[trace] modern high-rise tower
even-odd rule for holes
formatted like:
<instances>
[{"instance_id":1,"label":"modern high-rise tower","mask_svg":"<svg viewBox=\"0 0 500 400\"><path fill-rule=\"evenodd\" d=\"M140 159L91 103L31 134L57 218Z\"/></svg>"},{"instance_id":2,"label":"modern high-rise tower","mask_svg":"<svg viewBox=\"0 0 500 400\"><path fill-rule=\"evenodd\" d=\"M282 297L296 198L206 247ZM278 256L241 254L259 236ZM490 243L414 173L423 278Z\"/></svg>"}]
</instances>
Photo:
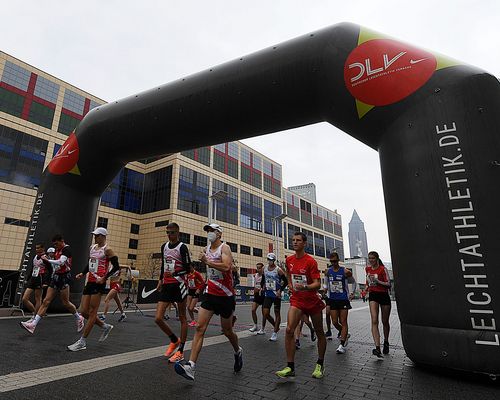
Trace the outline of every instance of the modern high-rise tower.
<instances>
[{"instance_id":1,"label":"modern high-rise tower","mask_svg":"<svg viewBox=\"0 0 500 400\"><path fill-rule=\"evenodd\" d=\"M354 209L351 220L349 223L349 230L348 234L349 240L350 257L352 258L356 256L363 257L367 257L368 253L367 238L365 230L364 225L356 211Z\"/></svg>"}]
</instances>

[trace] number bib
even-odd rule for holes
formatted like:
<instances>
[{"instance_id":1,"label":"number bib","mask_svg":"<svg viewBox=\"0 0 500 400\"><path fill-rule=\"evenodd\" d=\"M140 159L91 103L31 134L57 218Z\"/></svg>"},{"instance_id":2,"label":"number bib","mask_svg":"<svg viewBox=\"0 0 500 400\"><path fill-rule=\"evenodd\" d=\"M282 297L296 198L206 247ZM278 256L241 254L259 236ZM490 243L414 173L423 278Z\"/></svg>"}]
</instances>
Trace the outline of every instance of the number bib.
<instances>
[{"instance_id":1,"label":"number bib","mask_svg":"<svg viewBox=\"0 0 500 400\"><path fill-rule=\"evenodd\" d=\"M40 268L39 266L34 266L33 268L32 275L33 277L37 277L39 276Z\"/></svg>"},{"instance_id":2,"label":"number bib","mask_svg":"<svg viewBox=\"0 0 500 400\"><path fill-rule=\"evenodd\" d=\"M369 285L372 286L376 286L376 282L374 280L378 278L378 274L369 274L368 277Z\"/></svg>"},{"instance_id":3,"label":"number bib","mask_svg":"<svg viewBox=\"0 0 500 400\"><path fill-rule=\"evenodd\" d=\"M98 259L94 258L90 258L89 261L89 272L93 273L97 273L98 269L98 263L99 265Z\"/></svg>"},{"instance_id":4,"label":"number bib","mask_svg":"<svg viewBox=\"0 0 500 400\"><path fill-rule=\"evenodd\" d=\"M292 274L292 284L294 289L297 289L297 285L299 284L303 285L307 285L307 279L306 275Z\"/></svg>"},{"instance_id":5,"label":"number bib","mask_svg":"<svg viewBox=\"0 0 500 400\"><path fill-rule=\"evenodd\" d=\"M342 281L338 281L331 278L330 281L330 292L333 293L343 293L343 286Z\"/></svg>"},{"instance_id":6,"label":"number bib","mask_svg":"<svg viewBox=\"0 0 500 400\"><path fill-rule=\"evenodd\" d=\"M223 280L223 274L222 272L210 267L208 267L207 270L208 278L211 280L217 281L219 280Z\"/></svg>"},{"instance_id":7,"label":"number bib","mask_svg":"<svg viewBox=\"0 0 500 400\"><path fill-rule=\"evenodd\" d=\"M195 289L196 285L195 287L195 280L193 279L189 279L188 281L188 285L190 289Z\"/></svg>"},{"instance_id":8,"label":"number bib","mask_svg":"<svg viewBox=\"0 0 500 400\"><path fill-rule=\"evenodd\" d=\"M172 275L175 271L175 261L166 261L165 259L165 272L172 273Z\"/></svg>"},{"instance_id":9,"label":"number bib","mask_svg":"<svg viewBox=\"0 0 500 400\"><path fill-rule=\"evenodd\" d=\"M269 290L275 291L276 289L276 281L273 279L266 279L266 289Z\"/></svg>"}]
</instances>

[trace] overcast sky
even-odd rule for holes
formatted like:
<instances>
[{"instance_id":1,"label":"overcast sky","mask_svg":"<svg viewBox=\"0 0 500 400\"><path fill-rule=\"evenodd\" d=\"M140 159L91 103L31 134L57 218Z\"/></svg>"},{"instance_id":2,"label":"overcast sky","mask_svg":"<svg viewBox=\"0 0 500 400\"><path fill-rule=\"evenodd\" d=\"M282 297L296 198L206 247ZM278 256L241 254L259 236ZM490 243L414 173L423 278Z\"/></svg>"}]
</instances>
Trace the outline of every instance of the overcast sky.
<instances>
[{"instance_id":1,"label":"overcast sky","mask_svg":"<svg viewBox=\"0 0 500 400\"><path fill-rule=\"evenodd\" d=\"M119 0L53 1L25 0L2 2L2 21L0 25L0 48L10 54L107 101L118 99L176 79L323 27L346 21L355 23L482 68L500 77L500 1L426 1L284 1L221 1ZM348 256L348 223L355 208L365 224L369 250L378 250L383 260L391 260L378 157L377 153L330 125L325 123L247 140L247 144L283 165L283 185L289 186L312 182L316 183L318 202L331 209L337 209L343 218L344 248ZM298 152L308 161L306 169L293 163L292 154Z\"/></svg>"}]
</instances>

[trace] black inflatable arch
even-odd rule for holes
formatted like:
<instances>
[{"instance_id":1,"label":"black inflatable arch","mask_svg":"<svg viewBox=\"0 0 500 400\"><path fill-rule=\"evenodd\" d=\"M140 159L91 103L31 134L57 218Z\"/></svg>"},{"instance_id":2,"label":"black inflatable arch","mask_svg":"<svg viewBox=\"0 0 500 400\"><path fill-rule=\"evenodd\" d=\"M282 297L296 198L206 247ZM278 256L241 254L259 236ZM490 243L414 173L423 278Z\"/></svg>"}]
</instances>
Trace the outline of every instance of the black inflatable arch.
<instances>
[{"instance_id":1,"label":"black inflatable arch","mask_svg":"<svg viewBox=\"0 0 500 400\"><path fill-rule=\"evenodd\" d=\"M44 172L34 208L21 269L25 274L28 260L34 255L33 243L47 240L55 233L62 233L73 248L75 274L85 263L100 195L112 179L127 162L151 156L260 135L324 121L331 123L379 152L397 292L397 302L405 350L411 359L419 363L500 375L500 341L496 320L500 312L500 269L494 253L499 233L500 90L497 79L481 70L408 45L352 24L342 23L295 39L136 95L93 109L83 120ZM79 303L82 282L74 282L71 298Z\"/></svg>"}]
</instances>

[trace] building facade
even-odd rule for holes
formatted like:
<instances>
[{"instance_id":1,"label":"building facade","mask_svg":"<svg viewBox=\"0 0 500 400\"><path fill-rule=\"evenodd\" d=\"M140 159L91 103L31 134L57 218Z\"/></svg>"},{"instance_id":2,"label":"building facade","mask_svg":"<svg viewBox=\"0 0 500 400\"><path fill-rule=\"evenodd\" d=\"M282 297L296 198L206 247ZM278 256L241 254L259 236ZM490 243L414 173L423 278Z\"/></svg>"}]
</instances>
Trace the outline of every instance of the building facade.
<instances>
[{"instance_id":1,"label":"building facade","mask_svg":"<svg viewBox=\"0 0 500 400\"><path fill-rule=\"evenodd\" d=\"M312 202L316 203L317 202L316 197L316 187L314 183L310 183L306 184L300 185L289 187L288 186L288 190L293 192Z\"/></svg>"},{"instance_id":2,"label":"building facade","mask_svg":"<svg viewBox=\"0 0 500 400\"><path fill-rule=\"evenodd\" d=\"M352 257L368 257L368 249L366 232L364 226L364 224L356 211L354 209L351 220L349 223L349 233L348 231L350 255L352 259Z\"/></svg>"},{"instance_id":3,"label":"building facade","mask_svg":"<svg viewBox=\"0 0 500 400\"><path fill-rule=\"evenodd\" d=\"M242 277L242 286L246 283L245 277L254 270L256 263L263 260L268 252L275 251L281 258L292 253L291 236L295 230L302 230L308 237L308 252L316 258L323 270L326 266L328 253L336 248L343 258L341 215L282 187L282 166L240 142L235 141L128 163L112 181L102 195L95 224L109 229L109 241L123 265L130 265L139 270L142 278L157 278L161 262L160 246L166 240L165 227L170 221L180 224L182 242L187 243L194 261L207 244L206 234L202 229L207 220L216 220L224 229L223 238L230 246ZM89 110L106 102L0 51L0 199L1 237L0 250L4 255L0 269L18 270L35 196L43 171L62 144Z\"/></svg>"}]
</instances>

